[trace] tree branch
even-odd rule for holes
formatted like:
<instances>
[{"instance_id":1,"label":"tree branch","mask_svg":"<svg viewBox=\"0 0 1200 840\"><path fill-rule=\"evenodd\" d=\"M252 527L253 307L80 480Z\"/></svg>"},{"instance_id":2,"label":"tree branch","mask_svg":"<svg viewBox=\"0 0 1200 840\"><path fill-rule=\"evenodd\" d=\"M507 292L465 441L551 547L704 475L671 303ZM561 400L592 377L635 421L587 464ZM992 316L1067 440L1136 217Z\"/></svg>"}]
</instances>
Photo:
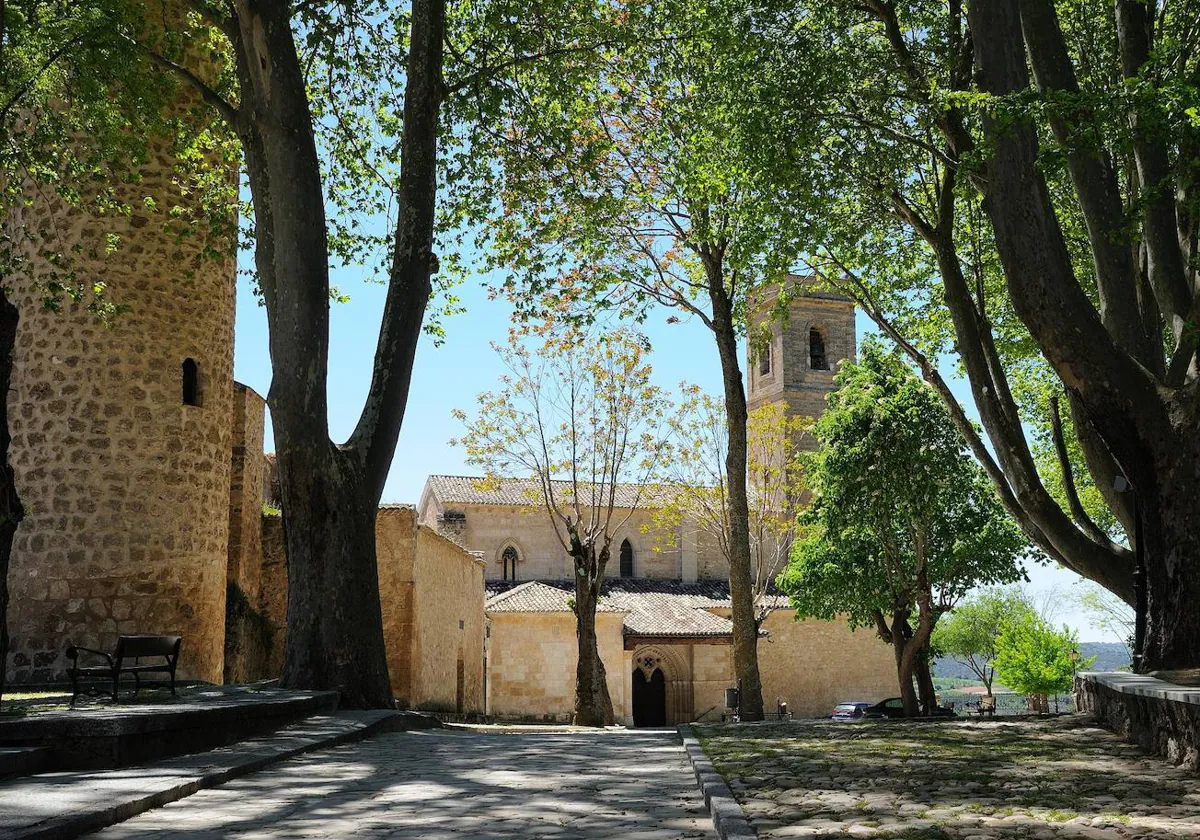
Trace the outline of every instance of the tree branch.
<instances>
[{"instance_id":1,"label":"tree branch","mask_svg":"<svg viewBox=\"0 0 1200 840\"><path fill-rule=\"evenodd\" d=\"M234 131L239 130L239 113L237 109L195 74L186 68L162 56L140 43L134 42L148 57L151 62L162 69L172 73L199 93L202 99L221 115Z\"/></svg>"},{"instance_id":2,"label":"tree branch","mask_svg":"<svg viewBox=\"0 0 1200 840\"><path fill-rule=\"evenodd\" d=\"M1086 512L1078 495L1068 450L1065 441L1059 403L1059 398L1056 394L1050 401L1050 412L1052 436L1061 471L1064 490L1072 514L1078 524L1098 542L1108 541L1108 536L1094 522Z\"/></svg>"}]
</instances>

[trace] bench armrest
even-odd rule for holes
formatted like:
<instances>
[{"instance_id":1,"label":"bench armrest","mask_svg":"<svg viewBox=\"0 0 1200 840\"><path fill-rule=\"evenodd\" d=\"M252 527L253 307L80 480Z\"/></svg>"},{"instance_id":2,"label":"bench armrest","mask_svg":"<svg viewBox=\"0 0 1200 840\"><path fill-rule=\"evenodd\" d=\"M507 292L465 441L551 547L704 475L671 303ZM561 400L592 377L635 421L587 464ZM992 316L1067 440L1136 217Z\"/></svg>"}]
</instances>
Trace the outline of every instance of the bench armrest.
<instances>
[{"instance_id":1,"label":"bench armrest","mask_svg":"<svg viewBox=\"0 0 1200 840\"><path fill-rule=\"evenodd\" d=\"M66 656L70 659L77 662L80 652L96 655L104 658L108 663L109 667L114 667L115 663L112 655L106 652L79 646L69 646L66 651Z\"/></svg>"}]
</instances>

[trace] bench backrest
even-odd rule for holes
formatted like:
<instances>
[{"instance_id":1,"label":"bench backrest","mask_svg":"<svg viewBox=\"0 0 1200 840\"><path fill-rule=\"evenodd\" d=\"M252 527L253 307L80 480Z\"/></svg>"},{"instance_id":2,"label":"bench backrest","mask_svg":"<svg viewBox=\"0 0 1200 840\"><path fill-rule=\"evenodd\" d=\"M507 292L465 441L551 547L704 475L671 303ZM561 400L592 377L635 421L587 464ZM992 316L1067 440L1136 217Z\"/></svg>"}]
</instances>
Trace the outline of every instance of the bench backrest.
<instances>
[{"instance_id":1,"label":"bench backrest","mask_svg":"<svg viewBox=\"0 0 1200 840\"><path fill-rule=\"evenodd\" d=\"M980 698L979 707L982 710L991 709L995 709L996 705L996 700L994 695L985 695Z\"/></svg>"},{"instance_id":2,"label":"bench backrest","mask_svg":"<svg viewBox=\"0 0 1200 840\"><path fill-rule=\"evenodd\" d=\"M116 652L116 660L147 656L162 656L172 660L178 656L182 640L182 636L121 636L118 641Z\"/></svg>"}]
</instances>

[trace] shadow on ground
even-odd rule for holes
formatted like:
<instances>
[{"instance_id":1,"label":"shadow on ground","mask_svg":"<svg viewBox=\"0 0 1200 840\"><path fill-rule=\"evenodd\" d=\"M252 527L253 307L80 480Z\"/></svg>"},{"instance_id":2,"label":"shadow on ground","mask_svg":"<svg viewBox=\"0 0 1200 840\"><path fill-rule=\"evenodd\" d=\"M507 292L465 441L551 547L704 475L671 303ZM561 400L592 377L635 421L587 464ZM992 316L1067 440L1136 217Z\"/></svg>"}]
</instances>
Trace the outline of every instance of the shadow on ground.
<instances>
[{"instance_id":1,"label":"shadow on ground","mask_svg":"<svg viewBox=\"0 0 1200 840\"><path fill-rule=\"evenodd\" d=\"M813 721L755 727L698 727L703 745L739 800L762 838L857 836L917 838L1069 838L1159 838L1200 836L1200 779L1145 755L1079 716L1011 723L993 722L837 724Z\"/></svg>"},{"instance_id":2,"label":"shadow on ground","mask_svg":"<svg viewBox=\"0 0 1200 840\"><path fill-rule=\"evenodd\" d=\"M382 735L360 743L306 755L142 815L94 835L105 840L124 838L231 838L358 837L434 840L446 838L627 838L651 840L716 837L674 733L551 733L487 734L453 729Z\"/></svg>"}]
</instances>

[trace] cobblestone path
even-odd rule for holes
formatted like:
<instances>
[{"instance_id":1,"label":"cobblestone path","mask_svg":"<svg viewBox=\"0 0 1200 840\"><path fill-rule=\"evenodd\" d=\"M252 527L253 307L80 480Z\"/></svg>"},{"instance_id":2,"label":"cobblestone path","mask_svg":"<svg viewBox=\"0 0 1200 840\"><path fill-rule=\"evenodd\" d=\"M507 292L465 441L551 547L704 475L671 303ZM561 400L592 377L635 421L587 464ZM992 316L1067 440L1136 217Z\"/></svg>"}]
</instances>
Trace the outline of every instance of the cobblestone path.
<instances>
[{"instance_id":1,"label":"cobblestone path","mask_svg":"<svg viewBox=\"0 0 1200 840\"><path fill-rule=\"evenodd\" d=\"M624 840L671 840L716 837L681 747L670 732L527 733L505 734L444 730L381 735L363 742L305 755L134 818L92 836L108 840L135 838L189 838L193 840L287 838L381 838L433 840L480 838L617 838Z\"/></svg>"},{"instance_id":2,"label":"cobblestone path","mask_svg":"<svg viewBox=\"0 0 1200 840\"><path fill-rule=\"evenodd\" d=\"M1200 777L1149 756L1079 716L1016 722L888 723L842 724L815 721L738 727L697 727L703 745L718 770L725 776L760 838L874 837L913 840L995 840L1020 837L1038 840L1200 837Z\"/></svg>"}]
</instances>

